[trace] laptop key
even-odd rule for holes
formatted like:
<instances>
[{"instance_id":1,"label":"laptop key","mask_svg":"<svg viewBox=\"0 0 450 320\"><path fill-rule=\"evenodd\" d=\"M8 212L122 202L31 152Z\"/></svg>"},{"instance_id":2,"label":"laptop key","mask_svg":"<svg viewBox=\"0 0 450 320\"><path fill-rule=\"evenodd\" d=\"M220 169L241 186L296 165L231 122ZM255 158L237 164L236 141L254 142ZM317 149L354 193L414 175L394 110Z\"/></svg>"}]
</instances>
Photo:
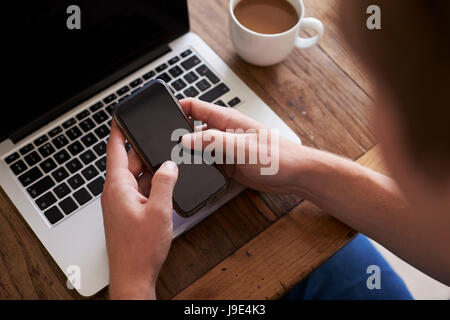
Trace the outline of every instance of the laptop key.
<instances>
[{"instance_id":1,"label":"laptop key","mask_svg":"<svg viewBox=\"0 0 450 320\"><path fill-rule=\"evenodd\" d=\"M202 76L205 76L211 83L216 84L221 81L220 80L206 65L205 65L203 65L199 67L195 70Z\"/></svg>"},{"instance_id":2,"label":"laptop key","mask_svg":"<svg viewBox=\"0 0 450 320\"><path fill-rule=\"evenodd\" d=\"M102 100L107 104L115 100L117 96L113 93L107 96L107 97Z\"/></svg>"},{"instance_id":3,"label":"laptop key","mask_svg":"<svg viewBox=\"0 0 450 320\"><path fill-rule=\"evenodd\" d=\"M223 83L221 83L215 87L207 92L200 96L199 99L207 102L211 102L217 99L229 91L231 90Z\"/></svg>"},{"instance_id":4,"label":"laptop key","mask_svg":"<svg viewBox=\"0 0 450 320\"><path fill-rule=\"evenodd\" d=\"M112 115L113 110L113 106L117 103L113 103L113 104L107 106L105 109L109 114L110 115Z\"/></svg>"},{"instance_id":5,"label":"laptop key","mask_svg":"<svg viewBox=\"0 0 450 320\"><path fill-rule=\"evenodd\" d=\"M156 73L157 71L158 73L166 69L168 66L166 63L164 63L162 64L157 67L156 67L155 71L156 69Z\"/></svg>"},{"instance_id":6,"label":"laptop key","mask_svg":"<svg viewBox=\"0 0 450 320\"><path fill-rule=\"evenodd\" d=\"M42 196L35 201L35 202L40 209L44 211L45 210L55 203L57 200L55 196L50 192L48 192Z\"/></svg>"},{"instance_id":7,"label":"laptop key","mask_svg":"<svg viewBox=\"0 0 450 320\"><path fill-rule=\"evenodd\" d=\"M102 110L100 110L100 111L93 115L94 120L98 123L96 124L100 124L105 121L109 118L107 114Z\"/></svg>"},{"instance_id":8,"label":"laptop key","mask_svg":"<svg viewBox=\"0 0 450 320\"><path fill-rule=\"evenodd\" d=\"M59 164L61 164L69 160L70 158L70 157L69 153L65 150L62 150L58 152L54 155L54 157L58 163Z\"/></svg>"},{"instance_id":9,"label":"laptop key","mask_svg":"<svg viewBox=\"0 0 450 320\"><path fill-rule=\"evenodd\" d=\"M91 146L98 141L98 140L92 132L85 135L85 136L81 138L81 140L86 147L90 147Z\"/></svg>"},{"instance_id":10,"label":"laptop key","mask_svg":"<svg viewBox=\"0 0 450 320\"><path fill-rule=\"evenodd\" d=\"M43 176L42 172L40 171L38 167L34 167L21 175L18 179L22 184L25 187L36 181Z\"/></svg>"},{"instance_id":11,"label":"laptop key","mask_svg":"<svg viewBox=\"0 0 450 320\"><path fill-rule=\"evenodd\" d=\"M103 155L106 153L106 144L103 140L93 147L93 148L95 152L96 152L98 156L102 156Z\"/></svg>"},{"instance_id":12,"label":"laptop key","mask_svg":"<svg viewBox=\"0 0 450 320\"><path fill-rule=\"evenodd\" d=\"M195 55L182 62L181 63L182 67L187 71L191 69L195 66L201 63L200 59L196 56Z\"/></svg>"},{"instance_id":13,"label":"laptop key","mask_svg":"<svg viewBox=\"0 0 450 320\"><path fill-rule=\"evenodd\" d=\"M103 177L99 177L87 185L88 188L95 197L101 193L102 193L103 188L105 180L104 181Z\"/></svg>"},{"instance_id":14,"label":"laptop key","mask_svg":"<svg viewBox=\"0 0 450 320\"><path fill-rule=\"evenodd\" d=\"M82 174L87 181L91 180L92 179L96 176L97 176L99 172L95 168L93 165L91 165L81 171Z\"/></svg>"},{"instance_id":15,"label":"laptop key","mask_svg":"<svg viewBox=\"0 0 450 320\"><path fill-rule=\"evenodd\" d=\"M156 78L159 79L167 83L171 80L171 78L167 73L163 73L161 74Z\"/></svg>"},{"instance_id":16,"label":"laptop key","mask_svg":"<svg viewBox=\"0 0 450 320\"><path fill-rule=\"evenodd\" d=\"M68 197L60 202L59 205L59 206L65 214L66 215L68 215L77 209L78 207L74 200L70 197Z\"/></svg>"},{"instance_id":17,"label":"laptop key","mask_svg":"<svg viewBox=\"0 0 450 320\"><path fill-rule=\"evenodd\" d=\"M26 162L29 166L32 166L37 163L41 160L41 158L36 151L33 151L24 158Z\"/></svg>"},{"instance_id":18,"label":"laptop key","mask_svg":"<svg viewBox=\"0 0 450 320\"><path fill-rule=\"evenodd\" d=\"M203 92L204 91L210 88L211 86L207 80L204 79L196 83L196 87L201 91Z\"/></svg>"},{"instance_id":19,"label":"laptop key","mask_svg":"<svg viewBox=\"0 0 450 320\"><path fill-rule=\"evenodd\" d=\"M40 137L35 140L34 141L35 146L37 146L37 147L41 145L48 140L48 139L47 135L44 135Z\"/></svg>"},{"instance_id":20,"label":"laptop key","mask_svg":"<svg viewBox=\"0 0 450 320\"><path fill-rule=\"evenodd\" d=\"M66 168L71 172L69 173L74 173L80 169L82 168L82 166L81 162L77 159L73 159L66 164Z\"/></svg>"},{"instance_id":21,"label":"laptop key","mask_svg":"<svg viewBox=\"0 0 450 320\"><path fill-rule=\"evenodd\" d=\"M18 151L23 155L24 155L31 151L34 147L32 144L27 144L27 145L23 147Z\"/></svg>"},{"instance_id":22,"label":"laptop key","mask_svg":"<svg viewBox=\"0 0 450 320\"><path fill-rule=\"evenodd\" d=\"M192 53L193 52L189 49L186 50L180 54L182 58L186 57Z\"/></svg>"},{"instance_id":23,"label":"laptop key","mask_svg":"<svg viewBox=\"0 0 450 320\"><path fill-rule=\"evenodd\" d=\"M69 175L67 171L64 167L61 167L52 172L52 175L56 182L60 182L69 176Z\"/></svg>"},{"instance_id":24,"label":"laptop key","mask_svg":"<svg viewBox=\"0 0 450 320\"><path fill-rule=\"evenodd\" d=\"M177 97L176 98L179 100L183 99L185 97L181 94L179 94L175 96Z\"/></svg>"},{"instance_id":25,"label":"laptop key","mask_svg":"<svg viewBox=\"0 0 450 320\"><path fill-rule=\"evenodd\" d=\"M55 185L54 181L48 176L46 176L40 180L29 187L28 186L27 191L33 199L37 197L45 192Z\"/></svg>"},{"instance_id":26,"label":"laptop key","mask_svg":"<svg viewBox=\"0 0 450 320\"><path fill-rule=\"evenodd\" d=\"M42 163L41 161L40 165L39 165L44 172L45 173L47 173L51 171L56 168L57 165L56 164L53 159L49 158L47 159L45 159Z\"/></svg>"},{"instance_id":27,"label":"laptop key","mask_svg":"<svg viewBox=\"0 0 450 320\"><path fill-rule=\"evenodd\" d=\"M138 78L136 79L130 83L130 85L132 88L136 88L138 86L143 82L141 78Z\"/></svg>"},{"instance_id":28,"label":"laptop key","mask_svg":"<svg viewBox=\"0 0 450 320\"><path fill-rule=\"evenodd\" d=\"M225 103L221 100L219 100L215 102L215 104L220 106L227 107Z\"/></svg>"},{"instance_id":29,"label":"laptop key","mask_svg":"<svg viewBox=\"0 0 450 320\"><path fill-rule=\"evenodd\" d=\"M74 156L83 151L84 149L84 148L79 141L77 141L68 146L68 148L67 148L73 156Z\"/></svg>"},{"instance_id":30,"label":"laptop key","mask_svg":"<svg viewBox=\"0 0 450 320\"><path fill-rule=\"evenodd\" d=\"M188 83L192 83L196 81L199 78L194 72L190 72L184 76L184 78Z\"/></svg>"},{"instance_id":31,"label":"laptop key","mask_svg":"<svg viewBox=\"0 0 450 320\"><path fill-rule=\"evenodd\" d=\"M205 74L205 75L212 84L216 84L220 82L220 80L215 74L210 71Z\"/></svg>"},{"instance_id":32,"label":"laptop key","mask_svg":"<svg viewBox=\"0 0 450 320\"><path fill-rule=\"evenodd\" d=\"M210 71L208 67L204 64L200 66L195 69L199 75L203 76L209 71Z\"/></svg>"},{"instance_id":33,"label":"laptop key","mask_svg":"<svg viewBox=\"0 0 450 320\"><path fill-rule=\"evenodd\" d=\"M39 152L44 158L50 155L56 151L53 146L49 143L46 143L38 149Z\"/></svg>"},{"instance_id":34,"label":"laptop key","mask_svg":"<svg viewBox=\"0 0 450 320\"><path fill-rule=\"evenodd\" d=\"M128 92L131 89L127 86L125 86L123 87L117 91L117 93L120 97L121 96Z\"/></svg>"},{"instance_id":35,"label":"laptop key","mask_svg":"<svg viewBox=\"0 0 450 320\"><path fill-rule=\"evenodd\" d=\"M90 131L91 129L95 127L95 125L93 121L89 118L87 119L86 119L79 124L83 131L86 132Z\"/></svg>"},{"instance_id":36,"label":"laptop key","mask_svg":"<svg viewBox=\"0 0 450 320\"><path fill-rule=\"evenodd\" d=\"M83 178L78 174L75 175L67 180L67 181L73 190L75 190L82 186L84 183L85 182Z\"/></svg>"},{"instance_id":37,"label":"laptop key","mask_svg":"<svg viewBox=\"0 0 450 320\"><path fill-rule=\"evenodd\" d=\"M83 188L73 194L74 197L80 206L86 203L90 200L92 199L92 197L85 188Z\"/></svg>"},{"instance_id":38,"label":"laptop key","mask_svg":"<svg viewBox=\"0 0 450 320\"><path fill-rule=\"evenodd\" d=\"M78 115L77 113L76 118L80 121L87 117L90 113L88 110L85 110L81 111Z\"/></svg>"},{"instance_id":39,"label":"laptop key","mask_svg":"<svg viewBox=\"0 0 450 320\"><path fill-rule=\"evenodd\" d=\"M96 161L95 164L99 170L103 172L104 171L106 170L106 157L105 157L101 158L102 159Z\"/></svg>"},{"instance_id":40,"label":"laptop key","mask_svg":"<svg viewBox=\"0 0 450 320\"><path fill-rule=\"evenodd\" d=\"M87 150L87 151L80 155L80 159L82 160L84 164L88 164L93 161L94 161L96 157L92 151L91 150Z\"/></svg>"},{"instance_id":41,"label":"laptop key","mask_svg":"<svg viewBox=\"0 0 450 320\"><path fill-rule=\"evenodd\" d=\"M177 77L183 73L183 71L180 67L176 66L174 67L170 69L169 68L169 72L172 76L172 77L176 78Z\"/></svg>"},{"instance_id":42,"label":"laptop key","mask_svg":"<svg viewBox=\"0 0 450 320\"><path fill-rule=\"evenodd\" d=\"M100 101L96 103L91 106L90 107L89 109L93 112L94 112L100 109L103 105L104 104Z\"/></svg>"},{"instance_id":43,"label":"laptop key","mask_svg":"<svg viewBox=\"0 0 450 320\"><path fill-rule=\"evenodd\" d=\"M52 143L57 147L55 148L59 149L63 147L69 143L68 139L62 134L52 140Z\"/></svg>"},{"instance_id":44,"label":"laptop key","mask_svg":"<svg viewBox=\"0 0 450 320\"><path fill-rule=\"evenodd\" d=\"M11 164L11 163L19 158L19 154L16 152L14 152L14 153L5 158L6 165L7 164Z\"/></svg>"},{"instance_id":45,"label":"laptop key","mask_svg":"<svg viewBox=\"0 0 450 320\"><path fill-rule=\"evenodd\" d=\"M65 135L61 134L60 135L53 139L52 141L56 148L59 149L60 149L69 143L69 139L68 141Z\"/></svg>"},{"instance_id":46,"label":"laptop key","mask_svg":"<svg viewBox=\"0 0 450 320\"><path fill-rule=\"evenodd\" d=\"M228 105L231 107L233 107L240 103L242 101L237 97L234 98L228 102Z\"/></svg>"},{"instance_id":47,"label":"laptop key","mask_svg":"<svg viewBox=\"0 0 450 320\"><path fill-rule=\"evenodd\" d=\"M102 125L94 130L94 131L99 138L101 139L109 135L110 131L110 130L106 125Z\"/></svg>"},{"instance_id":48,"label":"laptop key","mask_svg":"<svg viewBox=\"0 0 450 320\"><path fill-rule=\"evenodd\" d=\"M198 95L199 94L198 90L193 87L189 87L189 88L183 91L183 94L187 97L194 97Z\"/></svg>"},{"instance_id":49,"label":"laptop key","mask_svg":"<svg viewBox=\"0 0 450 320\"><path fill-rule=\"evenodd\" d=\"M58 134L62 132L62 128L58 126L58 127L55 128L48 132L48 133L50 137L54 137Z\"/></svg>"},{"instance_id":50,"label":"laptop key","mask_svg":"<svg viewBox=\"0 0 450 320\"><path fill-rule=\"evenodd\" d=\"M178 80L173 81L171 85L172 87L175 91L179 91L186 87L187 86L185 82L181 79L176 79Z\"/></svg>"},{"instance_id":51,"label":"laptop key","mask_svg":"<svg viewBox=\"0 0 450 320\"><path fill-rule=\"evenodd\" d=\"M178 56L176 56L172 58L168 61L169 65L172 65L178 62L180 59Z\"/></svg>"},{"instance_id":52,"label":"laptop key","mask_svg":"<svg viewBox=\"0 0 450 320\"><path fill-rule=\"evenodd\" d=\"M80 129L76 126L73 127L66 131L66 133L70 140L74 140L78 138L78 137L82 135L82 133Z\"/></svg>"},{"instance_id":53,"label":"laptop key","mask_svg":"<svg viewBox=\"0 0 450 320\"><path fill-rule=\"evenodd\" d=\"M53 191L59 199L61 199L65 197L67 195L71 193L71 191L69 187L68 187L66 183L61 183L60 185L56 186L53 190Z\"/></svg>"},{"instance_id":54,"label":"laptop key","mask_svg":"<svg viewBox=\"0 0 450 320\"><path fill-rule=\"evenodd\" d=\"M147 72L147 73L143 75L144 80L148 80L155 76L155 72L154 71L151 71Z\"/></svg>"},{"instance_id":55,"label":"laptop key","mask_svg":"<svg viewBox=\"0 0 450 320\"><path fill-rule=\"evenodd\" d=\"M16 176L17 175L25 171L27 168L26 164L21 160L19 160L10 166L10 168L13 172Z\"/></svg>"},{"instance_id":56,"label":"laptop key","mask_svg":"<svg viewBox=\"0 0 450 320\"><path fill-rule=\"evenodd\" d=\"M67 129L68 128L75 124L76 122L77 121L73 118L71 118L69 119L62 124L63 128Z\"/></svg>"},{"instance_id":57,"label":"laptop key","mask_svg":"<svg viewBox=\"0 0 450 320\"><path fill-rule=\"evenodd\" d=\"M55 206L53 206L53 207L44 212L44 214L48 220L51 224L54 224L60 220L64 217L60 210Z\"/></svg>"}]
</instances>

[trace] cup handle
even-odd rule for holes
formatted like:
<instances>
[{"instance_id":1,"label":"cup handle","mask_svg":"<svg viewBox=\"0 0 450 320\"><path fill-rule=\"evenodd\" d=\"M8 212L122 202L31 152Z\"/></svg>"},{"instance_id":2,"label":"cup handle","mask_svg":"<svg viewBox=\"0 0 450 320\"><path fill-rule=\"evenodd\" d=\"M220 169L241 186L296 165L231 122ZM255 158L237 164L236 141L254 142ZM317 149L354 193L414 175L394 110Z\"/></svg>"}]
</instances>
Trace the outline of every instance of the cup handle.
<instances>
[{"instance_id":1,"label":"cup handle","mask_svg":"<svg viewBox=\"0 0 450 320\"><path fill-rule=\"evenodd\" d=\"M317 44L324 32L324 27L321 21L315 18L309 17L303 19L300 25L300 29L305 28L310 28L315 30L316 31L316 35L312 37L306 38L305 38L298 36L295 44L297 48L302 48L300 49L309 48Z\"/></svg>"}]
</instances>

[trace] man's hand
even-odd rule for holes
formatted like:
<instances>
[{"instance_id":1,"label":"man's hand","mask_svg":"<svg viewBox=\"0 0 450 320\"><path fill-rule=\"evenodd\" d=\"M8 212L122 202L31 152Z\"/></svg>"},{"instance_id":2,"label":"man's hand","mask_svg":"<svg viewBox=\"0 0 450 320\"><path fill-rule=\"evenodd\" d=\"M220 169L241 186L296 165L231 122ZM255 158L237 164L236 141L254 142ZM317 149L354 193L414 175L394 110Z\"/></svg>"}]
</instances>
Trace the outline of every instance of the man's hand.
<instances>
[{"instance_id":1,"label":"man's hand","mask_svg":"<svg viewBox=\"0 0 450 320\"><path fill-rule=\"evenodd\" d=\"M261 173L261 168L268 165L262 165L258 157L256 164L240 163L236 159L238 152L233 152L233 164L227 164L223 167L227 175L245 186L258 190L267 192L293 194L298 192L295 177L307 151L305 147L278 136L270 135L267 139L262 139L259 133L261 129L268 133L268 129L258 122L231 108L226 108L192 98L188 98L180 101L185 113L194 119L207 124L208 130L183 135L182 143L185 148L202 150L215 140L223 141L223 150L215 150L216 155L220 154L224 158L228 157L226 153L227 145L245 145L246 160L250 153L255 154L262 150L267 150L272 156L272 161L278 161L278 171L271 175L265 175ZM242 130L248 133L237 133L225 132L230 129L235 130ZM272 144L270 139L276 139L276 143Z\"/></svg>"},{"instance_id":2,"label":"man's hand","mask_svg":"<svg viewBox=\"0 0 450 320\"><path fill-rule=\"evenodd\" d=\"M160 270L167 256L172 240L172 194L178 175L178 169L175 163L168 161L163 164L152 178L137 155L132 149L127 153L125 149L125 139L115 122L113 122L107 148L107 164L106 179L101 201L102 205L105 231L110 270L110 297L114 299L155 299L155 284Z\"/></svg>"}]
</instances>

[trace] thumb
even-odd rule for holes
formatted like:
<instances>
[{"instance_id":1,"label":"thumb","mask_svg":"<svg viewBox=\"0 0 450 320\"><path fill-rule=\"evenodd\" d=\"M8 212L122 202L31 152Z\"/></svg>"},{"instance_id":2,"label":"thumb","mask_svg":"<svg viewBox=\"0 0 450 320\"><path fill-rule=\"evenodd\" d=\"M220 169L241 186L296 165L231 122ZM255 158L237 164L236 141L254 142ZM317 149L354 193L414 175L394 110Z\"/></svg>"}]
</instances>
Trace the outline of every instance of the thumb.
<instances>
[{"instance_id":1,"label":"thumb","mask_svg":"<svg viewBox=\"0 0 450 320\"><path fill-rule=\"evenodd\" d=\"M149 199L149 203L152 208L158 207L163 208L172 208L172 200L173 190L177 181L178 175L178 168L176 164L172 161L165 161L161 166L155 173L152 179L150 192Z\"/></svg>"}]
</instances>

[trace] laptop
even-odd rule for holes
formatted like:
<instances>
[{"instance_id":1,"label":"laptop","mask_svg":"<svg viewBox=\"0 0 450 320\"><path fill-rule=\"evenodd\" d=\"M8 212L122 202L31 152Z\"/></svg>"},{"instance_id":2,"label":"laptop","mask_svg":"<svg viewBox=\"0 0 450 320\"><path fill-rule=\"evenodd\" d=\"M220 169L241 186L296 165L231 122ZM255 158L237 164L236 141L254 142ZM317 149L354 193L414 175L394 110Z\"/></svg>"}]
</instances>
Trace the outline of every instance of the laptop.
<instances>
[{"instance_id":1,"label":"laptop","mask_svg":"<svg viewBox=\"0 0 450 320\"><path fill-rule=\"evenodd\" d=\"M6 40L11 58L7 61L13 71L9 76L13 85L9 91L12 100L5 100L2 110L7 114L0 117L0 185L51 256L66 275L75 266L80 272L76 288L82 296L91 296L109 284L108 264L100 200L106 169L106 143L110 132L111 114L115 104L134 93L151 79L161 79L167 83L178 99L193 97L228 108L234 108L271 128L277 128L282 136L300 144L300 138L259 98L245 84L199 36L190 32L187 2L183 0L150 1L138 0L96 1L79 1L81 29L69 29L66 24L68 2L60 0L34 2L7 11L11 19L10 32ZM173 212L174 237L178 236L212 213L244 189L233 182L224 194L192 217L185 219Z\"/></svg>"}]
</instances>

